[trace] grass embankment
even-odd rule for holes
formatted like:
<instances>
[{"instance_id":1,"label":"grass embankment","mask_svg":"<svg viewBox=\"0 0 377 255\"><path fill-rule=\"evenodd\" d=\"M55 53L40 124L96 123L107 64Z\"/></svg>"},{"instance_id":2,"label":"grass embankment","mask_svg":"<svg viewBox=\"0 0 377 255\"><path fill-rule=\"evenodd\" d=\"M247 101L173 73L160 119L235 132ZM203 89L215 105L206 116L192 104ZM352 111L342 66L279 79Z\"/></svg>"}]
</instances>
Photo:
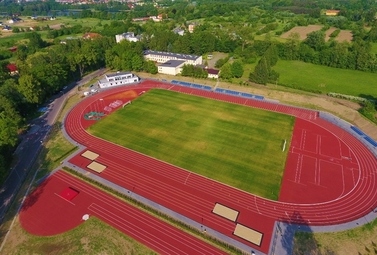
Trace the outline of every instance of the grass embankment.
<instances>
[{"instance_id":1,"label":"grass embankment","mask_svg":"<svg viewBox=\"0 0 377 255\"><path fill-rule=\"evenodd\" d=\"M294 254L331 254L344 255L353 254L358 255L377 254L377 220L375 220L370 223L354 229L350 230L331 233L304 233L300 232L295 235Z\"/></svg>"},{"instance_id":2,"label":"grass embankment","mask_svg":"<svg viewBox=\"0 0 377 255\"><path fill-rule=\"evenodd\" d=\"M288 151L282 152L282 146L285 138L288 142L287 149L292 135L294 117L269 112L242 106L174 92L161 90L152 90L140 97L131 104L109 116L91 127L89 131L94 135L132 149L230 185L270 199L277 199L286 158Z\"/></svg>"}]
</instances>

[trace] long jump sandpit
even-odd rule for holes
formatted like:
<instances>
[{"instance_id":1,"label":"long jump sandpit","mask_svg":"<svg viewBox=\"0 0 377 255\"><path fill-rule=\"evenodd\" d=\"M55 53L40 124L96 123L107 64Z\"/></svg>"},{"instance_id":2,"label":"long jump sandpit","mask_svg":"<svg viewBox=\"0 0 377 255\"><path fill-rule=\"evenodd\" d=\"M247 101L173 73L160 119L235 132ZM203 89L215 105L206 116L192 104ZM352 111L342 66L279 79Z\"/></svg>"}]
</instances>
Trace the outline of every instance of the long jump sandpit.
<instances>
[{"instance_id":1,"label":"long jump sandpit","mask_svg":"<svg viewBox=\"0 0 377 255\"><path fill-rule=\"evenodd\" d=\"M94 161L90 163L87 167L92 170L98 173L99 173L103 172L106 168L106 166Z\"/></svg>"},{"instance_id":2,"label":"long jump sandpit","mask_svg":"<svg viewBox=\"0 0 377 255\"><path fill-rule=\"evenodd\" d=\"M89 150L86 151L80 155L88 159L93 160L94 160L99 157L99 154L93 152Z\"/></svg>"},{"instance_id":3,"label":"long jump sandpit","mask_svg":"<svg viewBox=\"0 0 377 255\"><path fill-rule=\"evenodd\" d=\"M233 234L256 245L260 246L262 241L263 235L263 234L257 231L247 227L240 224L237 224L235 230Z\"/></svg>"},{"instance_id":4,"label":"long jump sandpit","mask_svg":"<svg viewBox=\"0 0 377 255\"><path fill-rule=\"evenodd\" d=\"M236 222L239 212L233 209L218 203L216 203L214 208L212 211L213 213L225 218L234 222Z\"/></svg>"}]
</instances>

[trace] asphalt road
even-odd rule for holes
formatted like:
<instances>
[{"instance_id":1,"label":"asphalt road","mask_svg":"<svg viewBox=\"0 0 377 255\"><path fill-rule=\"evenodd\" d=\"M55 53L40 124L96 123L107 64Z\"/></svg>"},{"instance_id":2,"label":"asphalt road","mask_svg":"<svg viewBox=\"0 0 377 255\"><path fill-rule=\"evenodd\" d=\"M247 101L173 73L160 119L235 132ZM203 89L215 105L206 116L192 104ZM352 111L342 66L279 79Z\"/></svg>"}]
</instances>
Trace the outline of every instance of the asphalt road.
<instances>
[{"instance_id":1,"label":"asphalt road","mask_svg":"<svg viewBox=\"0 0 377 255\"><path fill-rule=\"evenodd\" d=\"M30 128L27 134L25 135L14 153L15 158L17 158L17 162L13 167L9 175L3 184L0 189L0 225L3 221L6 213L9 207L17 193L21 185L31 168L43 146L44 141L51 129L65 103L66 99L77 92L77 86L83 85L93 78L102 74L106 71L104 68L96 71L86 76L82 79L69 85L59 93L50 99L48 107L49 109L45 114L34 120L30 124Z\"/></svg>"}]
</instances>

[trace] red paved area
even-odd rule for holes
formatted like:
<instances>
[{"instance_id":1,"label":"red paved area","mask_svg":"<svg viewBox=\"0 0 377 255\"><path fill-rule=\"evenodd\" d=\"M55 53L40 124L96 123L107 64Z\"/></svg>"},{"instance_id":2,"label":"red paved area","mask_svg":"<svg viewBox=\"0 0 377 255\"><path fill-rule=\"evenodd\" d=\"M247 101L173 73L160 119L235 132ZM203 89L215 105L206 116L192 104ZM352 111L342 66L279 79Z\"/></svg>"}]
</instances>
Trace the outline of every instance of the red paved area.
<instances>
[{"instance_id":1,"label":"red paved area","mask_svg":"<svg viewBox=\"0 0 377 255\"><path fill-rule=\"evenodd\" d=\"M317 203L330 201L339 198L352 191L359 177L359 167L357 159L349 147L341 140L320 126L315 125L306 120L297 118L295 123L291 146L290 148L280 194L279 201L298 203Z\"/></svg>"},{"instance_id":2,"label":"red paved area","mask_svg":"<svg viewBox=\"0 0 377 255\"><path fill-rule=\"evenodd\" d=\"M328 225L347 222L361 217L375 207L377 202L376 177L377 162L372 153L353 136L340 128L318 117L316 112L278 104L248 99L154 82L147 81L135 86L122 87L100 93L82 101L68 114L65 124L66 131L75 140L101 156L95 160L107 166L100 176L161 204L190 218L263 252L268 253L273 223L277 220L316 225ZM94 122L82 119L84 114L102 107L119 98L123 101L134 98L142 92L155 87L201 96L287 114L297 117L292 144L290 148L279 201L271 201L233 188L130 150L89 135L84 129ZM211 213L216 202L232 208L240 212L237 221L264 234L261 248L232 235L236 224ZM80 156L81 152L70 161L78 166L85 167L89 161ZM129 91L129 96L125 96L125 90Z\"/></svg>"},{"instance_id":3,"label":"red paved area","mask_svg":"<svg viewBox=\"0 0 377 255\"><path fill-rule=\"evenodd\" d=\"M58 171L41 184L27 199L20 213L20 220L23 227L29 232L36 235L50 236L64 232L84 223L82 216L87 213L100 219L161 254L226 254L218 249L159 220L142 211L141 211L110 195L62 171ZM74 187L78 192L77 196L70 201L65 200L58 195L61 191L66 189L66 187Z\"/></svg>"}]
</instances>

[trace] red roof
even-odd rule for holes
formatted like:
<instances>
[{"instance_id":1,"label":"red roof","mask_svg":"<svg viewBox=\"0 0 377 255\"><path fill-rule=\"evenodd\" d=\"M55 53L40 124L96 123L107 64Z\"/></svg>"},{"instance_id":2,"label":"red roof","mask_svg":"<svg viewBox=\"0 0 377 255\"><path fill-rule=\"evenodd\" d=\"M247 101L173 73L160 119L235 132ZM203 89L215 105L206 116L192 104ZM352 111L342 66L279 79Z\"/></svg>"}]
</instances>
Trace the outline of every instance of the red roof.
<instances>
[{"instance_id":1,"label":"red roof","mask_svg":"<svg viewBox=\"0 0 377 255\"><path fill-rule=\"evenodd\" d=\"M18 69L16 65L14 64L9 64L6 66L9 71L12 72L16 72Z\"/></svg>"},{"instance_id":2,"label":"red roof","mask_svg":"<svg viewBox=\"0 0 377 255\"><path fill-rule=\"evenodd\" d=\"M9 50L9 51L13 52L17 51L17 46L12 46L14 47L10 47Z\"/></svg>"},{"instance_id":3,"label":"red roof","mask_svg":"<svg viewBox=\"0 0 377 255\"><path fill-rule=\"evenodd\" d=\"M207 69L206 69L208 73L208 74L217 75L218 75L219 71L219 70L209 68Z\"/></svg>"},{"instance_id":4,"label":"red roof","mask_svg":"<svg viewBox=\"0 0 377 255\"><path fill-rule=\"evenodd\" d=\"M96 38L101 36L101 35L97 33L87 32L89 33L85 33L83 36L84 39L91 39Z\"/></svg>"}]
</instances>

